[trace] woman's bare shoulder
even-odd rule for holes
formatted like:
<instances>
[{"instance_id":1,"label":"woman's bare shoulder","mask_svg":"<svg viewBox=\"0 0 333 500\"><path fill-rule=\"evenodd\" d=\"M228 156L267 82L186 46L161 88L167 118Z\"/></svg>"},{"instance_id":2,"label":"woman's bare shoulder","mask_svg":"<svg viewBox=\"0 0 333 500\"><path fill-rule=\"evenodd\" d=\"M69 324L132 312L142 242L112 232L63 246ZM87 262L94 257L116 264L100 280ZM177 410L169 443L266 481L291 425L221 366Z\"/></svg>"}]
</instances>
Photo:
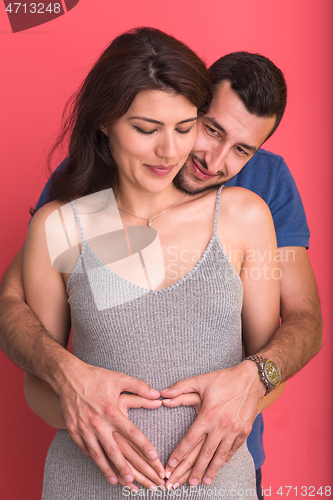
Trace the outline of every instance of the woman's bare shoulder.
<instances>
[{"instance_id":1,"label":"woman's bare shoulder","mask_svg":"<svg viewBox=\"0 0 333 500\"><path fill-rule=\"evenodd\" d=\"M271 213L267 204L262 198L255 193L245 188L236 186L227 186L223 188L221 195L221 209L223 206L225 213L229 213L234 217L240 218L246 222L251 222L251 220L258 220L258 216L262 220L267 219L271 219Z\"/></svg>"},{"instance_id":2,"label":"woman's bare shoulder","mask_svg":"<svg viewBox=\"0 0 333 500\"><path fill-rule=\"evenodd\" d=\"M234 186L225 186L222 191L221 198L222 200L222 196L228 198L228 201L232 199L234 203L251 206L251 205L256 206L267 206L266 202L258 195L252 191L248 189L242 187Z\"/></svg>"},{"instance_id":3,"label":"woman's bare shoulder","mask_svg":"<svg viewBox=\"0 0 333 500\"><path fill-rule=\"evenodd\" d=\"M251 191L240 187L225 187L222 191L221 196L218 231L219 238L225 242L230 242L238 249L256 248L260 241L266 241L267 237L271 242L275 242L275 231L272 216L268 206L263 199Z\"/></svg>"},{"instance_id":4,"label":"woman's bare shoulder","mask_svg":"<svg viewBox=\"0 0 333 500\"><path fill-rule=\"evenodd\" d=\"M33 216L31 220L29 225L29 229L38 230L45 227L45 224L49 217L55 216L54 215L59 213L60 209L69 203L57 200L54 200L42 206Z\"/></svg>"},{"instance_id":5,"label":"woman's bare shoulder","mask_svg":"<svg viewBox=\"0 0 333 500\"><path fill-rule=\"evenodd\" d=\"M53 268L59 272L71 272L74 263L75 264L80 254L78 245L82 242L81 234L77 225L73 209L70 203L56 200L41 207L35 214L30 222L27 240L27 248L36 248L37 244L41 251L49 255Z\"/></svg>"}]
</instances>

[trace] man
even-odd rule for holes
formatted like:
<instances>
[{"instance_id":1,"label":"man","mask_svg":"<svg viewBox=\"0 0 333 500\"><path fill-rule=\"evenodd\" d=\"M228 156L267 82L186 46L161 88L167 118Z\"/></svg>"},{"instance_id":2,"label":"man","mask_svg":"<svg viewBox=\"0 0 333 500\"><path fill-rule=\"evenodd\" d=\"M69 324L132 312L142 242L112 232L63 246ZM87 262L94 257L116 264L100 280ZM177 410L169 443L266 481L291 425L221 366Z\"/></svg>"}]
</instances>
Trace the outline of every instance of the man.
<instances>
[{"instance_id":1,"label":"man","mask_svg":"<svg viewBox=\"0 0 333 500\"><path fill-rule=\"evenodd\" d=\"M285 107L285 85L282 73L267 59L262 56L241 52L227 55L214 63L209 70L214 89L214 98L209 110L198 125L197 138L191 158L177 176L178 185L189 192L197 193L216 185L242 186L255 192L265 200L272 212L280 255L279 260L281 275L281 311L282 325L277 331L268 345L256 354L263 358L273 359L279 367L284 381L295 373L319 350L321 343L321 319L316 288L306 250L309 239L307 224L298 192L290 173L282 158L261 149L252 157L261 144L260 134L266 122L259 123L260 118L276 117L275 123L267 139L276 129L282 118ZM234 440L230 425L227 432L223 429L228 416L221 415L218 433L223 436L229 435L226 444L213 447L215 451L205 455L203 447L190 476L189 483L195 485L203 479L204 484L209 484L223 463L227 461L242 443L238 435ZM209 409L214 407L212 401L205 399L207 406L170 458L166 471L173 471L174 467L205 434L209 436L210 425L202 426L199 433L199 426L209 414ZM260 468L264 460L263 447L257 441L262 420L261 414L256 420L248 441L249 449L254 457L258 479L260 479ZM171 390L161 392L163 397L174 397L183 392L193 391L201 393L205 390L195 379L175 384ZM245 366L244 362L236 367L240 380ZM214 379L207 378L207 387ZM221 455L217 460L216 448ZM226 381L225 388L230 386Z\"/></svg>"},{"instance_id":2,"label":"man","mask_svg":"<svg viewBox=\"0 0 333 500\"><path fill-rule=\"evenodd\" d=\"M321 345L321 317L315 282L306 251L309 236L301 200L290 173L280 157L258 149L277 127L283 115L286 99L286 92L283 75L270 61L262 56L245 53L235 53L220 59L210 69L215 92L212 104L207 114L198 122L198 135L193 154L177 178L178 185L189 192L198 192L222 183L243 186L256 192L268 203L274 219L280 251L281 287L281 312L282 324L266 347L256 354L260 357L271 359L279 366L283 382L303 367L318 351ZM75 441L86 454L92 457L107 478L114 477L114 472L105 455L107 435L116 429L125 436L131 436L145 457L154 459L156 455L149 442L143 438L129 421L120 425L118 418L108 416L108 381L104 370L86 365L68 352L53 340L25 303L22 282L22 249L11 264L3 283L1 293L0 320L1 348L22 368L48 382L59 396L68 430ZM263 397L273 385L264 375L260 375L254 360L246 360L236 366L220 372L217 380L215 373L175 383L173 387L161 392L163 397L174 397L194 391L200 395L202 405L196 420L170 457L166 470L167 476L174 471L166 486L178 481L177 466L198 443L204 440L190 475L189 483L194 486L200 483L211 484L219 468L227 462L247 437ZM264 458L258 432L251 436L260 443L249 444L259 472ZM134 479L122 469L118 475L128 484ZM144 384L137 393L150 399L149 390ZM117 469L117 454L112 450L108 454ZM48 201L46 192L37 207ZM255 426L261 426L262 422L257 420ZM267 132L267 124L274 122Z\"/></svg>"}]
</instances>

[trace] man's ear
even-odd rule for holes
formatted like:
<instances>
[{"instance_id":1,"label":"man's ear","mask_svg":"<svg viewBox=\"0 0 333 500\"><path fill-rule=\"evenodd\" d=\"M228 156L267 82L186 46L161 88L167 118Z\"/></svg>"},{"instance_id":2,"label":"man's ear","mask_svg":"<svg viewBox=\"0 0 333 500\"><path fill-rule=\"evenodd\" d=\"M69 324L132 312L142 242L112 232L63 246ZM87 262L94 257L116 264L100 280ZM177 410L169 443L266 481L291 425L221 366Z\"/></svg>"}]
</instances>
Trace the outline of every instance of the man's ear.
<instances>
[{"instance_id":1,"label":"man's ear","mask_svg":"<svg viewBox=\"0 0 333 500\"><path fill-rule=\"evenodd\" d=\"M102 126L101 124L100 129L107 137L109 137L108 135L108 131L107 126L103 125Z\"/></svg>"}]
</instances>

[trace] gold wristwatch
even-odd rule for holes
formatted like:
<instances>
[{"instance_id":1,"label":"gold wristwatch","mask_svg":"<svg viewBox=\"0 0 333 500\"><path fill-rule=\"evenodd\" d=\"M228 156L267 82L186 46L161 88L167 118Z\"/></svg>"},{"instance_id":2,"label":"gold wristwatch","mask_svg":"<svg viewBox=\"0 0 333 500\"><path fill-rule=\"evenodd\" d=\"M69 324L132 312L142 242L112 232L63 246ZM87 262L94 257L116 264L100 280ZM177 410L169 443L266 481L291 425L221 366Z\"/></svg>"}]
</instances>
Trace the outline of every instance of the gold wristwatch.
<instances>
[{"instance_id":1,"label":"gold wristwatch","mask_svg":"<svg viewBox=\"0 0 333 500\"><path fill-rule=\"evenodd\" d=\"M280 384L281 380L281 376L280 371L277 365L271 360L255 355L251 355L243 359L248 360L254 361L257 365L259 373L260 378L266 388L265 396L268 394Z\"/></svg>"}]
</instances>

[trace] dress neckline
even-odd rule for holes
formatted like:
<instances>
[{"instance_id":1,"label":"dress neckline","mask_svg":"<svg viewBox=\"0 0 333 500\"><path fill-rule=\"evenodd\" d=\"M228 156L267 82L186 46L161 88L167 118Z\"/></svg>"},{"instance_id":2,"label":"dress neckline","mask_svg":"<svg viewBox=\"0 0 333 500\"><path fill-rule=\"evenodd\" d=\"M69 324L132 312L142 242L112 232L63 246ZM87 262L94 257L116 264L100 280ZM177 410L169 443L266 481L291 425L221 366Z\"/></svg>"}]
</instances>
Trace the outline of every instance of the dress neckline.
<instances>
[{"instance_id":1,"label":"dress neckline","mask_svg":"<svg viewBox=\"0 0 333 500\"><path fill-rule=\"evenodd\" d=\"M100 260L87 241L83 241L81 254L76 264L67 281L66 288L68 290L71 281L76 272L76 268L81 264L87 251L98 264L98 267L104 269L111 276L118 279L128 286L132 286L133 287L142 293L158 294L163 293L178 287L190 279L202 265L202 264L206 259L209 254L215 240L217 241L224 253L226 255L218 237L214 234L213 234L199 260L194 267L190 269L188 273L174 283L160 290L155 290L142 287L120 276L110 269ZM238 275L235 269L235 273ZM231 266L234 268L230 262Z\"/></svg>"},{"instance_id":2,"label":"dress neckline","mask_svg":"<svg viewBox=\"0 0 333 500\"><path fill-rule=\"evenodd\" d=\"M197 263L190 269L188 273L174 283L160 290L149 289L136 284L120 276L110 269L100 259L93 250L86 239L84 233L82 226L74 201L71 201L73 209L82 237L82 248L80 256L77 262L69 276L66 285L66 290L68 291L72 277L75 273L77 268L82 262L86 253L88 252L98 265L98 268L102 268L113 277L118 279L128 286L131 286L142 293L159 294L168 292L168 291L178 287L189 280L198 270L206 259L215 241L217 242L239 280L241 281L239 276L227 255L217 235L217 227L219 211L220 196L223 185L218 188L217 192L214 225L213 233L203 253Z\"/></svg>"}]
</instances>

